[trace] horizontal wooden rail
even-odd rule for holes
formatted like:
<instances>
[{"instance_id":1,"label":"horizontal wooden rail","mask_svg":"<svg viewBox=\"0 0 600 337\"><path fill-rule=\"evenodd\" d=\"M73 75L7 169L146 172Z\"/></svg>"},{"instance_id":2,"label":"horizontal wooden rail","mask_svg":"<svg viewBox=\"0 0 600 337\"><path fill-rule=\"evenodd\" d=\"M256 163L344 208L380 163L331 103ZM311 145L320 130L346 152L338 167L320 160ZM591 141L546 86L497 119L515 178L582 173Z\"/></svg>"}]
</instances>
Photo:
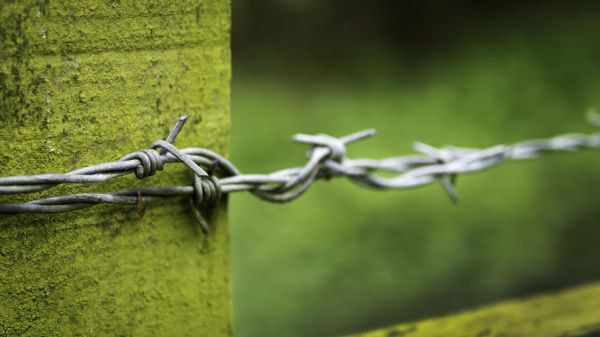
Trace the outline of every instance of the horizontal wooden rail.
<instances>
[{"instance_id":1,"label":"horizontal wooden rail","mask_svg":"<svg viewBox=\"0 0 600 337\"><path fill-rule=\"evenodd\" d=\"M493 305L440 318L427 319L419 322L404 324L352 336L355 337L410 337L455 336L484 337L501 336L505 337L520 336L600 337L600 282L559 292L520 300L512 300Z\"/></svg>"}]
</instances>

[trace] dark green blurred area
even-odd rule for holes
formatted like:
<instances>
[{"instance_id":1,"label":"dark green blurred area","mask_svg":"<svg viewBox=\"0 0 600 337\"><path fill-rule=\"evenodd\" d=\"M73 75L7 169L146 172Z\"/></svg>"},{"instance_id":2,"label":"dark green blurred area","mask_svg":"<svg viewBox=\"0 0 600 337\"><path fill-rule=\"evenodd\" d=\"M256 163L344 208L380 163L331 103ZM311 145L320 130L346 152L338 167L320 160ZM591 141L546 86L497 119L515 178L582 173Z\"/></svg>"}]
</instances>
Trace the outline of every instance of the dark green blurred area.
<instances>
[{"instance_id":1,"label":"dark green blurred area","mask_svg":"<svg viewBox=\"0 0 600 337\"><path fill-rule=\"evenodd\" d=\"M370 127L378 129L377 137L349 146L349 156L379 158L413 153L411 143L418 140L436 146L449 145L483 147L570 132L598 132L583 119L586 111L600 107L600 13L594 3L552 3L441 1L367 1L247 0L233 3L233 82L231 159L246 173L261 173L304 164L306 147L290 142L290 136L297 132L342 135ZM536 160L507 163L485 172L459 177L457 189L462 201L454 207L441 187L434 185L415 190L386 192L367 190L344 180L320 181L302 198L284 206L265 203L248 194L232 196L230 208L233 240L235 336L320 336L341 335L465 309L503 299L550 291L600 279L600 152L550 155Z\"/></svg>"}]
</instances>

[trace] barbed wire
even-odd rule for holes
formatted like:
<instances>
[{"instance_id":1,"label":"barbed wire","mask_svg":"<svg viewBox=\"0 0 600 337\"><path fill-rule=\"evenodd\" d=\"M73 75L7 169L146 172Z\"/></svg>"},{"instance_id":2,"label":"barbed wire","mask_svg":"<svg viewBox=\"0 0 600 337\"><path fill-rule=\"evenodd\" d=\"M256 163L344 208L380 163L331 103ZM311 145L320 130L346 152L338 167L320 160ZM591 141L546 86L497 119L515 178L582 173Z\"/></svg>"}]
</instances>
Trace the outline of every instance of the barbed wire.
<instances>
[{"instance_id":1,"label":"barbed wire","mask_svg":"<svg viewBox=\"0 0 600 337\"><path fill-rule=\"evenodd\" d=\"M145 203L171 197L190 197L203 228L207 231L208 225L205 219L224 194L247 191L264 200L276 203L284 203L299 198L316 180L345 177L360 185L376 189L408 189L440 182L454 203L458 200L454 185L457 175L479 171L496 166L505 161L534 158L550 152L600 149L600 134L567 134L545 139L531 140L510 145L500 145L482 149L447 146L439 149L417 141L412 148L420 154L380 159L349 159L346 155L346 145L375 135L375 130L369 129L338 138L323 134L316 135L296 134L293 140L310 146L307 163L303 166L284 169L268 174L244 174L229 161L213 151L202 148L178 149L172 144L187 119L183 115L165 140L158 140L148 149L128 154L117 161L90 166L66 173L0 177L0 195L13 195L41 191L63 184L90 184L103 182L132 173L139 179L154 175L168 164L183 163L193 174L193 183L185 186L167 186L135 188L109 193L83 193L54 196L20 203L0 203L0 218L21 213L56 213L72 211L104 203L142 206L142 217ZM391 177L384 177L379 172L396 174Z\"/></svg>"}]
</instances>

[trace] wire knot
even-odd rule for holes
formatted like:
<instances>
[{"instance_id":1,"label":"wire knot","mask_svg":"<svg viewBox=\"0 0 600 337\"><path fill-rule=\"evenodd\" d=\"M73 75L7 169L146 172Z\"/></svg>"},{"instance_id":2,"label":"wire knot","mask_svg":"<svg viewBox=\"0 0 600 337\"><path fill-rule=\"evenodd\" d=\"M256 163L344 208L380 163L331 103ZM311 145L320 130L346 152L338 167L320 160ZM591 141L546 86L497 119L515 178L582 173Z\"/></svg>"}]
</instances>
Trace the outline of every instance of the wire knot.
<instances>
[{"instance_id":1,"label":"wire knot","mask_svg":"<svg viewBox=\"0 0 600 337\"><path fill-rule=\"evenodd\" d=\"M436 148L427 144L419 142L415 142L413 145L413 149L426 155L436 160L440 164L446 164L451 162L458 157L456 151L450 148ZM439 181L453 203L457 204L459 199L455 187L457 176L456 174L443 174L438 176Z\"/></svg>"},{"instance_id":2,"label":"wire knot","mask_svg":"<svg viewBox=\"0 0 600 337\"><path fill-rule=\"evenodd\" d=\"M136 167L134 172L137 178L140 179L150 176L154 175L158 171L162 170L164 166L163 157L154 149L148 149L146 150L138 151L127 155L120 159L120 161L133 160L137 160L138 164Z\"/></svg>"},{"instance_id":3,"label":"wire knot","mask_svg":"<svg viewBox=\"0 0 600 337\"><path fill-rule=\"evenodd\" d=\"M213 175L206 177L201 178L198 176L194 175L193 184L193 202L197 209L209 207L215 204L220 199L222 194L222 190L217 178Z\"/></svg>"},{"instance_id":4,"label":"wire knot","mask_svg":"<svg viewBox=\"0 0 600 337\"><path fill-rule=\"evenodd\" d=\"M193 190L192 203L194 207L194 212L199 222L204 233L208 233L210 228L209 222L216 204L221 200L222 193L222 189L218 179L213 173L218 163L215 161L209 168L209 175L205 177L201 177L197 175L194 175L193 182Z\"/></svg>"},{"instance_id":5,"label":"wire knot","mask_svg":"<svg viewBox=\"0 0 600 337\"><path fill-rule=\"evenodd\" d=\"M312 145L312 151L314 151L318 148L322 148L327 149L328 153L324 158L338 163L342 163L346 156L346 146L344 141L335 137L323 134L313 135L298 134L293 137L295 141Z\"/></svg>"}]
</instances>

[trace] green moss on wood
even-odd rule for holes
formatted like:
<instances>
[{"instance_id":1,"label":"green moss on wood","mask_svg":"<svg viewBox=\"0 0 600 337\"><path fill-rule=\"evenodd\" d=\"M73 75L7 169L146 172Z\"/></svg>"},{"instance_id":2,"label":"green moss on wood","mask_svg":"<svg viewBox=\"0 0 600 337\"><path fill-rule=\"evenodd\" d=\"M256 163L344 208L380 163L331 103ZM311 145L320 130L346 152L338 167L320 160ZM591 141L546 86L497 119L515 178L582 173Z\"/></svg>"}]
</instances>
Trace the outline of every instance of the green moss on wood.
<instances>
[{"instance_id":1,"label":"green moss on wood","mask_svg":"<svg viewBox=\"0 0 600 337\"><path fill-rule=\"evenodd\" d=\"M442 318L436 318L414 323L404 324L363 334L356 335L353 337L427 337L440 336L473 337L514 336L583 337L600 336L600 282L565 291L521 300L510 301Z\"/></svg>"},{"instance_id":2,"label":"green moss on wood","mask_svg":"<svg viewBox=\"0 0 600 337\"><path fill-rule=\"evenodd\" d=\"M176 141L177 147L204 146L225 154L229 125L229 96L230 62L229 36L230 18L229 1L106 1L0 1L0 148L0 176L67 171L95 163L114 160L127 153L149 147L154 140L165 137L179 115L186 113L191 117ZM149 205L142 221L132 207L105 205L61 215L22 215L0 220L0 336L225 336L231 334L231 310L228 230L224 210L218 212L211 234L204 237L191 213L188 202L183 199ZM69 192L111 191L130 186L190 184L191 175L182 166L170 166L155 176L142 181L128 176L106 184L90 186L65 186L26 196L0 197L0 202L16 201Z\"/></svg>"}]
</instances>

